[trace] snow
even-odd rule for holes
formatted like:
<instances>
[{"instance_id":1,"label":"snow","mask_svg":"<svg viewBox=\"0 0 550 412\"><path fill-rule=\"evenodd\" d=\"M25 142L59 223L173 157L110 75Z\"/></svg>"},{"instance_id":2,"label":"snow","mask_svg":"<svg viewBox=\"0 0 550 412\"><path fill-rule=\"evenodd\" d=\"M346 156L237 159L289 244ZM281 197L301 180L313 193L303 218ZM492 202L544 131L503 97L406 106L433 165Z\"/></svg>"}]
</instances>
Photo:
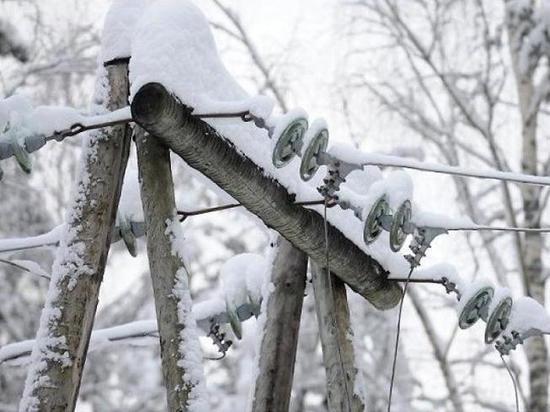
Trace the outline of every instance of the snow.
<instances>
[{"instance_id":1,"label":"snow","mask_svg":"<svg viewBox=\"0 0 550 412\"><path fill-rule=\"evenodd\" d=\"M377 181L383 179L383 175L379 168L375 166L368 166L362 169L352 171L346 178L346 182L341 187L350 187L355 192L359 194L366 195L371 189L373 184Z\"/></svg>"},{"instance_id":2,"label":"snow","mask_svg":"<svg viewBox=\"0 0 550 412\"><path fill-rule=\"evenodd\" d=\"M1 100L0 101L0 132L4 132L9 124L12 123L17 122L17 118L23 114L28 112L32 110L32 103L29 97L21 94L17 94Z\"/></svg>"},{"instance_id":3,"label":"snow","mask_svg":"<svg viewBox=\"0 0 550 412\"><path fill-rule=\"evenodd\" d=\"M512 331L517 331L524 337L528 337L534 335L543 333L550 334L550 317L542 305L532 298L528 297L521 297L514 301L509 323L503 335L510 335Z\"/></svg>"},{"instance_id":4,"label":"snow","mask_svg":"<svg viewBox=\"0 0 550 412\"><path fill-rule=\"evenodd\" d=\"M200 321L207 320L212 317L218 316L226 311L225 301L218 299L210 299L210 300L199 302L193 305L192 309L198 326L200 326L205 332L209 332L210 323L204 324Z\"/></svg>"},{"instance_id":5,"label":"snow","mask_svg":"<svg viewBox=\"0 0 550 412\"><path fill-rule=\"evenodd\" d=\"M195 109L196 113L208 113L219 104L242 101L248 97L244 90L234 82L230 88L226 88L227 82L231 77L219 59L214 41L206 18L198 8L188 0L160 0L151 4L143 14L137 25L132 42L130 68L131 95L135 95L141 86L149 82L160 82L170 91L182 99L183 103ZM223 96L214 96L210 91L224 90Z\"/></svg>"},{"instance_id":6,"label":"snow","mask_svg":"<svg viewBox=\"0 0 550 412\"><path fill-rule=\"evenodd\" d=\"M54 246L58 244L62 236L66 231L66 225L62 224L55 227L47 233L31 237L18 238L0 239L0 252L8 252L45 246Z\"/></svg>"},{"instance_id":7,"label":"snow","mask_svg":"<svg viewBox=\"0 0 550 412\"><path fill-rule=\"evenodd\" d=\"M265 258L261 255L250 253L244 253L234 256L226 261L220 270L220 277L226 301L229 309L234 311L239 306L247 302L249 298L255 303L259 303L262 296L262 287L267 270L267 263Z\"/></svg>"},{"instance_id":8,"label":"snow","mask_svg":"<svg viewBox=\"0 0 550 412\"><path fill-rule=\"evenodd\" d=\"M50 136L56 131L60 131L66 129L74 124L79 123L83 120L83 115L79 113L76 109L60 106L42 106L34 107L31 101L25 97L21 96L15 96L0 101L0 141L14 138L22 145L26 136L41 135Z\"/></svg>"},{"instance_id":9,"label":"snow","mask_svg":"<svg viewBox=\"0 0 550 412\"><path fill-rule=\"evenodd\" d=\"M51 135L56 131L60 131L66 129L74 124L81 123L84 116L80 112L73 108L60 106L38 106L31 112L30 112L25 120L25 126L29 127L31 134L38 134L47 136Z\"/></svg>"},{"instance_id":10,"label":"snow","mask_svg":"<svg viewBox=\"0 0 550 412\"><path fill-rule=\"evenodd\" d=\"M132 57L130 63L131 96L135 95L142 86L150 82L160 82L184 104L195 109L195 113L207 113L223 107L227 110L234 105L240 109L249 96L225 68L219 56L206 18L194 4L185 0L159 0L148 7L137 26L132 42ZM244 155L258 165L266 176L275 179L300 201L321 198L316 189L321 184L326 168L322 167L310 182L304 183L299 176L300 158L296 158L283 168L277 170L272 163L272 148L276 142L270 140L266 130L256 127L252 122L244 123L237 119L205 119L208 123L227 139ZM377 242L367 246L363 243L362 226L351 211L332 208L327 211L327 219L362 250L373 257L390 273L403 273L410 267L403 257L390 250L384 233ZM365 207L373 203L378 193L388 193L393 207L412 196L412 186L410 178L403 172L389 173L386 179L381 179L381 172L375 167L369 166L366 173L351 173L348 181L345 185L346 189L364 195L368 193L369 199L363 199ZM416 166L425 164L409 159L380 155L368 155L355 149L335 145L329 152L342 156L344 160L373 162L390 160L398 166ZM287 118L272 118L267 119L267 126L275 126L275 133L287 124ZM286 116L305 116L304 112L299 109ZM323 214L323 206L311 206L318 213ZM428 165L436 169L449 170L448 166Z\"/></svg>"},{"instance_id":11,"label":"snow","mask_svg":"<svg viewBox=\"0 0 550 412\"><path fill-rule=\"evenodd\" d=\"M270 294L274 291L275 287L271 280L273 270L273 266L279 250L277 239L279 236L276 232L271 232L270 239L270 243L272 246L267 253L267 256L264 258L263 273L258 273L259 277L263 280L261 290L261 305L260 314L257 319L256 325L256 340L254 344L255 350L255 354L252 366L251 376L249 382L256 382L260 371L260 362L261 346L265 330L267 319L267 310ZM250 387L247 407L247 411L251 411L254 400L255 386L253 383Z\"/></svg>"},{"instance_id":12,"label":"snow","mask_svg":"<svg viewBox=\"0 0 550 412\"><path fill-rule=\"evenodd\" d=\"M35 136L54 137L56 132L66 131L75 125L88 126L115 121L131 119L130 106L108 113L104 108L101 114L90 115L82 113L74 108L62 106L40 106L34 107L29 99L23 96L17 95L0 101L0 143L17 141L21 146L25 144L25 139ZM37 149L28 149L32 151Z\"/></svg>"},{"instance_id":13,"label":"snow","mask_svg":"<svg viewBox=\"0 0 550 412\"><path fill-rule=\"evenodd\" d=\"M413 185L411 177L406 173L402 171L395 171L388 173L385 179L377 181L373 186L379 184L383 184L387 197L388 202L390 207L395 210L406 200L412 200L413 194Z\"/></svg>"},{"instance_id":14,"label":"snow","mask_svg":"<svg viewBox=\"0 0 550 412\"><path fill-rule=\"evenodd\" d=\"M346 162L354 164L384 166L398 167L444 174L459 175L489 179L504 180L520 182L537 185L550 185L550 178L546 177L528 175L519 173L505 172L494 170L478 170L427 162L420 162L414 159L363 152L345 145L335 145L329 149L329 153L337 158Z\"/></svg>"},{"instance_id":15,"label":"snow","mask_svg":"<svg viewBox=\"0 0 550 412\"><path fill-rule=\"evenodd\" d=\"M389 173L386 177L373 181L366 191L366 195L361 195L357 193L353 184L344 184L337 193L340 199L349 201L352 204L362 208L362 220L364 221L377 200L384 195L391 209L396 210L405 200L412 200L413 190L412 180L406 173L399 171ZM359 181L351 181L359 186L362 183Z\"/></svg>"},{"instance_id":16,"label":"snow","mask_svg":"<svg viewBox=\"0 0 550 412\"><path fill-rule=\"evenodd\" d=\"M202 114L217 113L243 113L248 112L258 118L269 120L274 107L274 102L270 97L261 95L255 95L257 96L247 97L242 100L236 101L209 101L205 107L204 111L195 110L194 114L198 115Z\"/></svg>"},{"instance_id":17,"label":"snow","mask_svg":"<svg viewBox=\"0 0 550 412\"><path fill-rule=\"evenodd\" d=\"M202 365L202 352L199 341L199 334L196 320L193 312L188 280L189 276L185 267L184 256L182 252L185 244L183 232L180 222L176 219L167 222L166 233L171 241L172 255L180 259L181 265L175 275L175 282L172 292L177 301L179 332L179 345L177 364L183 371L183 380L185 388L173 388L177 391L185 389L188 393L188 411L193 412L200 412L208 410L208 397ZM176 210L173 215L176 216Z\"/></svg>"},{"instance_id":18,"label":"snow","mask_svg":"<svg viewBox=\"0 0 550 412\"><path fill-rule=\"evenodd\" d=\"M135 161L135 155L129 163L125 175L121 193L121 197L119 202L118 213L119 216L133 222L143 222L144 220L143 210L141 200L139 183L138 178L138 170Z\"/></svg>"},{"instance_id":19,"label":"snow","mask_svg":"<svg viewBox=\"0 0 550 412\"><path fill-rule=\"evenodd\" d=\"M43 277L49 279L50 277L49 273L45 270L37 263L33 261L29 260L25 260L13 259L10 262L23 268L32 273L41 277Z\"/></svg>"},{"instance_id":20,"label":"snow","mask_svg":"<svg viewBox=\"0 0 550 412\"><path fill-rule=\"evenodd\" d=\"M413 207L412 221L419 227L441 228L449 230L458 229L465 229L467 228L474 229L478 227L468 216L458 217L451 217L440 214L418 210L416 207Z\"/></svg>"},{"instance_id":21,"label":"snow","mask_svg":"<svg viewBox=\"0 0 550 412\"><path fill-rule=\"evenodd\" d=\"M43 247L58 246L60 242L67 230L66 224L62 224L55 227L46 233L35 236L16 238L12 238L0 239L0 253L7 252L11 252L28 249ZM132 221L133 223L144 224L143 220L138 218L143 217L138 214L136 208L136 212L133 212L129 215L136 217ZM121 238L116 228L110 242L115 243L121 240ZM134 202L130 208L135 209L136 205ZM142 205L140 202L138 206Z\"/></svg>"},{"instance_id":22,"label":"snow","mask_svg":"<svg viewBox=\"0 0 550 412\"><path fill-rule=\"evenodd\" d=\"M485 287L491 287L494 289L493 283L489 279L485 278L480 278L470 282L470 283L464 285L462 290L460 289L461 294L461 298L456 307L457 314L459 317L466 305L471 298L481 289Z\"/></svg>"},{"instance_id":23,"label":"snow","mask_svg":"<svg viewBox=\"0 0 550 412\"><path fill-rule=\"evenodd\" d=\"M267 126L273 128L272 136L280 136L284 131L290 123L299 119L308 119L308 114L304 109L300 108L293 108L284 114L278 117L274 117L267 120ZM273 149L276 142L275 140L271 140Z\"/></svg>"},{"instance_id":24,"label":"snow","mask_svg":"<svg viewBox=\"0 0 550 412\"><path fill-rule=\"evenodd\" d=\"M25 411L37 410L39 401L34 395L40 388L48 385L47 378L48 360L55 360L67 365L71 363L70 357L66 350L65 337L57 334L57 327L61 319L61 314L59 298L61 289L65 288L70 291L75 287L80 276L93 275L94 271L88 266L81 256L85 248L83 242L78 240L76 236L82 216L82 208L88 199L86 195L91 184L95 184L90 177L86 166L96 157L97 139L102 135L98 133L89 133L83 138L81 159L76 188L71 203L71 207L67 210L66 221L60 240L52 270L51 278L44 308L41 315L36 341L31 354L31 365L28 373L20 406L20 410ZM95 110L102 112L107 110L102 105L108 93L108 85L105 68L101 65L98 69L98 78L94 100L97 104Z\"/></svg>"},{"instance_id":25,"label":"snow","mask_svg":"<svg viewBox=\"0 0 550 412\"><path fill-rule=\"evenodd\" d=\"M491 301L489 306L488 313L491 314L496 308L500 302L508 297L512 297L510 288L502 287L499 286L495 288L493 297Z\"/></svg>"},{"instance_id":26,"label":"snow","mask_svg":"<svg viewBox=\"0 0 550 412\"><path fill-rule=\"evenodd\" d=\"M303 141L303 148L302 153L308 147L311 140L323 130L328 130L328 126L327 121L323 118L316 118L309 126L304 136ZM304 110L301 116L308 119L307 114ZM304 109L300 109L301 111Z\"/></svg>"},{"instance_id":27,"label":"snow","mask_svg":"<svg viewBox=\"0 0 550 412\"><path fill-rule=\"evenodd\" d=\"M105 349L111 345L123 343L134 346L140 346L145 343L148 344L158 344L158 331L156 318L149 320L141 320L130 322L125 324L92 331L88 352ZM225 303L219 299L210 299L205 301L194 304L192 310L194 316L200 329L206 334L210 331L210 318L219 318L224 316L225 312ZM36 340L25 340L0 347L0 363L16 361L16 364L26 364L30 361L27 357L30 353ZM144 340L146 336L154 338Z\"/></svg>"},{"instance_id":28,"label":"snow","mask_svg":"<svg viewBox=\"0 0 550 412\"><path fill-rule=\"evenodd\" d=\"M103 45L107 46L102 48L101 61L106 62L121 58L129 58L131 54L131 40L136 24L143 12L153 0L115 0L112 4L106 16L102 36Z\"/></svg>"},{"instance_id":29,"label":"snow","mask_svg":"<svg viewBox=\"0 0 550 412\"><path fill-rule=\"evenodd\" d=\"M368 396L367 391L368 386L365 379L365 371L362 365L361 358L362 350L361 339L365 338L353 332L361 329L356 326L357 319L350 313L350 327L346 335L346 339L351 342L354 356L353 358L355 371L356 371L354 382L353 394L358 396L365 408L365 412L368 401Z\"/></svg>"},{"instance_id":30,"label":"snow","mask_svg":"<svg viewBox=\"0 0 550 412\"><path fill-rule=\"evenodd\" d=\"M437 282L445 278L450 282L456 285L458 290L462 292L467 289L467 283L458 273L455 266L449 263L439 263L430 266L420 267L414 270L411 276L411 280L429 280ZM388 279L397 278L401 278L408 273L397 274L396 272L389 275Z\"/></svg>"}]
</instances>

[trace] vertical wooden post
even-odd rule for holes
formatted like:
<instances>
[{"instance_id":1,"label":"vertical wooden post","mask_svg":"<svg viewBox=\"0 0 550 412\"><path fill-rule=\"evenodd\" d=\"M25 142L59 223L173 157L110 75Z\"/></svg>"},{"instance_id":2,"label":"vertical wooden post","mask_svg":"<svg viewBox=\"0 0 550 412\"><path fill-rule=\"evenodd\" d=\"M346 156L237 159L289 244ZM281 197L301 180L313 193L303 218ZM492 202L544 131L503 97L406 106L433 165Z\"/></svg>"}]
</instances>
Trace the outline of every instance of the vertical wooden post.
<instances>
[{"instance_id":1,"label":"vertical wooden post","mask_svg":"<svg viewBox=\"0 0 550 412\"><path fill-rule=\"evenodd\" d=\"M75 194L68 217L65 235L58 249L46 302L41 317L39 329L31 357L31 362L20 407L20 411L69 411L75 408L88 346L98 302L99 287L102 281L110 245L110 240L129 152L130 130L128 126L113 126L96 132L85 147ZM98 81L100 104L106 109L112 111L128 105L128 60L117 60L105 67L105 78Z\"/></svg>"},{"instance_id":2,"label":"vertical wooden post","mask_svg":"<svg viewBox=\"0 0 550 412\"><path fill-rule=\"evenodd\" d=\"M177 217L169 150L154 138L145 134L144 130L138 127L135 133L135 140L137 147L141 194L147 233L147 250L154 294L160 340L163 375L167 393L168 407L170 411L187 411L192 396L191 392L199 383L193 373L189 373L190 362L182 351L186 349L183 345L198 345L198 342L185 342L181 332L186 328L195 326L182 323L181 312L191 313L190 301L183 298L173 291L178 283L178 276L188 276L180 258L172 253L172 243L166 225L167 221L174 221ZM194 359L196 363L202 359ZM184 293L189 294L188 289Z\"/></svg>"},{"instance_id":3,"label":"vertical wooden post","mask_svg":"<svg viewBox=\"0 0 550 412\"><path fill-rule=\"evenodd\" d=\"M288 411L292 386L301 315L307 271L307 255L295 248L283 238L278 237L278 251L274 262L271 280L274 285L274 289L269 295L267 305L265 330L261 343L259 369L255 387L252 411L256 412L277 411Z\"/></svg>"},{"instance_id":4,"label":"vertical wooden post","mask_svg":"<svg viewBox=\"0 0 550 412\"><path fill-rule=\"evenodd\" d=\"M312 264L312 280L315 296L316 308L323 354L323 359L326 371L328 404L330 412L350 412L365 411L365 406L360 396L356 393L355 386L356 376L358 372L355 366L354 351L350 337L353 332L350 326L350 318L345 285L341 280L332 274L328 276L325 271Z\"/></svg>"}]
</instances>

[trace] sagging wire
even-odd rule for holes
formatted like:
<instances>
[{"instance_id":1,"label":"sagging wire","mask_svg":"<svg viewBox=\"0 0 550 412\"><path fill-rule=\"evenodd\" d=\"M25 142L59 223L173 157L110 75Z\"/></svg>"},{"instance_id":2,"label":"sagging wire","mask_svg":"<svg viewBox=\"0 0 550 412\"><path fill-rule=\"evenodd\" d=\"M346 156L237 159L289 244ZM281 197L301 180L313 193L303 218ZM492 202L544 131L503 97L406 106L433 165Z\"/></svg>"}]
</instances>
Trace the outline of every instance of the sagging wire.
<instances>
[{"instance_id":1,"label":"sagging wire","mask_svg":"<svg viewBox=\"0 0 550 412\"><path fill-rule=\"evenodd\" d=\"M519 403L518 389L516 380L509 366L504 358L503 354L500 354L500 356L501 360L507 371L513 384L514 389L515 401L516 412L520 412Z\"/></svg>"},{"instance_id":2,"label":"sagging wire","mask_svg":"<svg viewBox=\"0 0 550 412\"><path fill-rule=\"evenodd\" d=\"M396 330L396 335L392 365L390 381L390 385L388 399L388 404L387 411L391 412L393 390L395 377L396 365L397 360L400 337L401 321L402 317L402 311L405 298L409 283L410 283L412 274L414 270L414 266L411 265L411 268L406 279L405 284L403 288L403 293L400 302L398 313L397 325Z\"/></svg>"}]
</instances>

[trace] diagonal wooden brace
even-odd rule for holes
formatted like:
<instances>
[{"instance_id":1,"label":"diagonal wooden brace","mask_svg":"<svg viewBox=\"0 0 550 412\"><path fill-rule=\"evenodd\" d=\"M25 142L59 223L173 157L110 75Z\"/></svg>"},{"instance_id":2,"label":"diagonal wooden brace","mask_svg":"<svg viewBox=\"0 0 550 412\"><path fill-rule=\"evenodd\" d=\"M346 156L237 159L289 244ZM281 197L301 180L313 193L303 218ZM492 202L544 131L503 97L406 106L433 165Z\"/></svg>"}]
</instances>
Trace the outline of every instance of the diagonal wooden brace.
<instances>
[{"instance_id":1,"label":"diagonal wooden brace","mask_svg":"<svg viewBox=\"0 0 550 412\"><path fill-rule=\"evenodd\" d=\"M237 200L252 213L259 217L267 226L277 231L297 248L301 250L322 266L325 259L325 250L323 218L316 212L294 204L291 196L283 186L263 174L261 169L249 159L238 153L234 146L203 121L191 116L188 109L175 98L159 83L150 83L143 86L136 94L131 105L132 115L135 121L193 167L209 178ZM387 280L387 273L378 262L366 254L336 228L329 224L328 230L332 271L355 291L367 299L378 309L387 309L397 305L401 296L401 290L398 285Z\"/></svg>"}]
</instances>

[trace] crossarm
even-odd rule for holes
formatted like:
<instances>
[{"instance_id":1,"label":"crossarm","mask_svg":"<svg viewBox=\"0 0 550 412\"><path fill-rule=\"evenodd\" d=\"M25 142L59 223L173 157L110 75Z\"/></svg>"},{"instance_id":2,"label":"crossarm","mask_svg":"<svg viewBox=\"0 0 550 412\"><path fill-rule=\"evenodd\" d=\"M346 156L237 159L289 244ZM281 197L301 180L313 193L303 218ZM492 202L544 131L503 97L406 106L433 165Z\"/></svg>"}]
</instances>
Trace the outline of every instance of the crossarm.
<instances>
[{"instance_id":1,"label":"crossarm","mask_svg":"<svg viewBox=\"0 0 550 412\"><path fill-rule=\"evenodd\" d=\"M320 265L324 267L325 257L325 245L323 223L323 217L315 211L293 204L292 197L282 185L263 174L261 169L249 159L240 154L231 143L205 122L190 115L189 110L175 99L160 83L150 83L143 86L134 97L131 108L134 120L151 134L155 136L191 166L205 175L237 200L252 213L259 217L267 226L277 231L297 248L301 250ZM367 299L379 309L387 309L397 305L401 296L401 288L395 283L387 280L387 273L378 262L365 253L335 227L328 224L331 270L355 291Z\"/></svg>"}]
</instances>

